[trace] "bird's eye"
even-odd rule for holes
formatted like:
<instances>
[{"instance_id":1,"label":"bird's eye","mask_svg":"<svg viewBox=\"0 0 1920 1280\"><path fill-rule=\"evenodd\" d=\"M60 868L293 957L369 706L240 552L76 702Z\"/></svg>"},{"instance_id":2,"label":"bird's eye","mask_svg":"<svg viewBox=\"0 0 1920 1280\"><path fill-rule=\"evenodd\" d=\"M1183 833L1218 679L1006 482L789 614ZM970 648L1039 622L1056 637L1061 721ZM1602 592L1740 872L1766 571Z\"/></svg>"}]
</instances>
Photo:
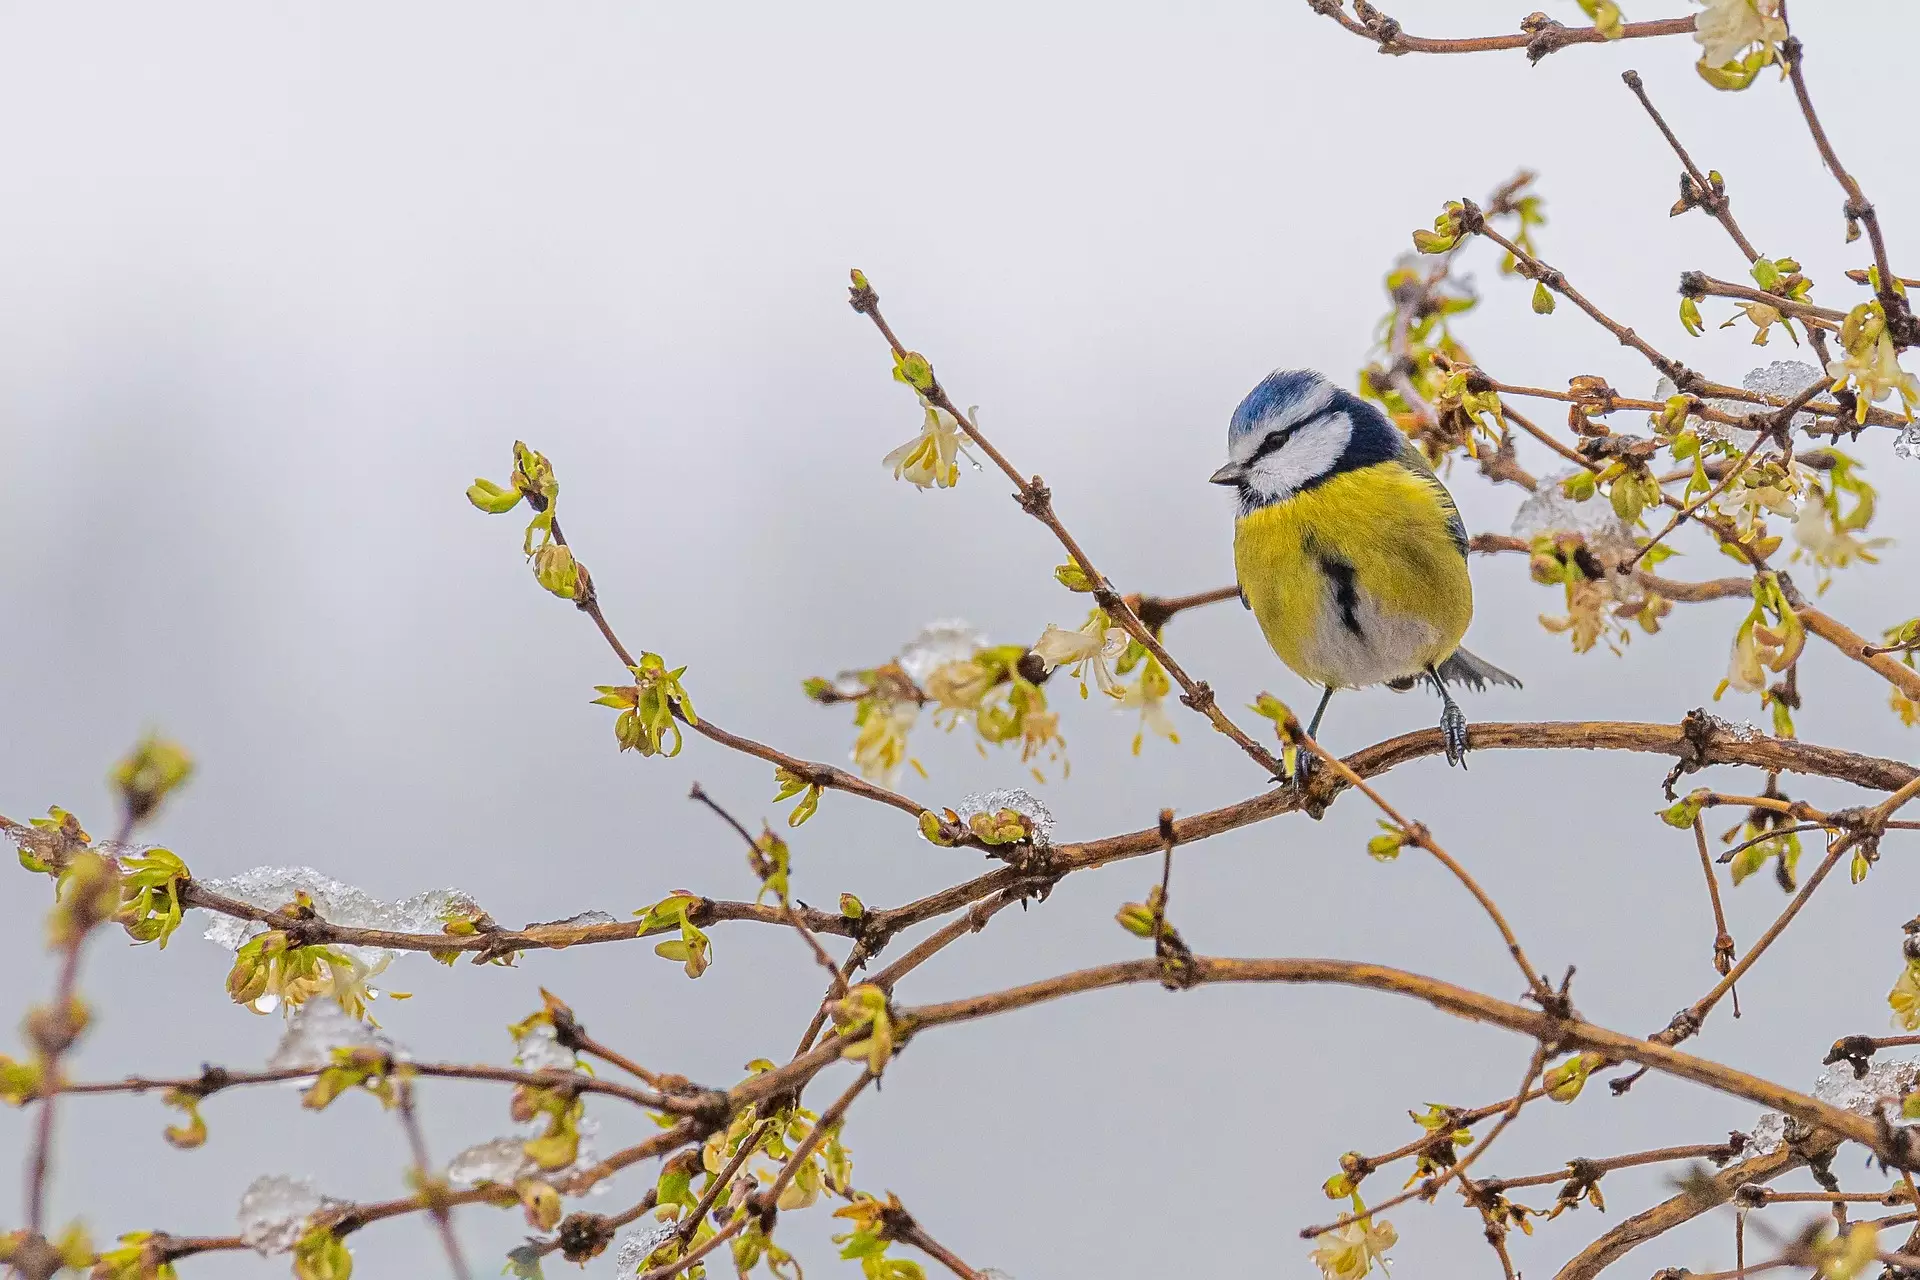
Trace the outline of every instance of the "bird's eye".
<instances>
[{"instance_id":1,"label":"bird's eye","mask_svg":"<svg viewBox=\"0 0 1920 1280\"><path fill-rule=\"evenodd\" d=\"M1297 427L1290 426L1272 431L1262 441L1248 460L1250 466L1282 448L1292 436Z\"/></svg>"}]
</instances>

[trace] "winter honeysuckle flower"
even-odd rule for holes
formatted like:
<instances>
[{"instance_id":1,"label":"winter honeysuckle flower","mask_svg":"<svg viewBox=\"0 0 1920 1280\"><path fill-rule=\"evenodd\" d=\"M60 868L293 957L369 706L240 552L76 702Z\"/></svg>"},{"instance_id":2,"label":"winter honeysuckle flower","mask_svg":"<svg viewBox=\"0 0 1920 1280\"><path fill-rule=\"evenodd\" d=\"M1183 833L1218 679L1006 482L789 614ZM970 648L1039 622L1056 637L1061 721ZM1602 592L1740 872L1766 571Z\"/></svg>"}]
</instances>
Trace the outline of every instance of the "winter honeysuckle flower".
<instances>
[{"instance_id":1,"label":"winter honeysuckle flower","mask_svg":"<svg viewBox=\"0 0 1920 1280\"><path fill-rule=\"evenodd\" d=\"M1123 697L1123 692L1110 664L1125 650L1128 638L1125 631L1113 625L1104 610L1095 610L1079 631L1070 631L1050 625L1031 649L1050 671L1059 666L1072 666L1072 672L1080 681L1082 697L1086 696L1089 673L1102 692L1116 698Z\"/></svg>"},{"instance_id":2,"label":"winter honeysuckle flower","mask_svg":"<svg viewBox=\"0 0 1920 1280\"><path fill-rule=\"evenodd\" d=\"M1758 628L1750 623L1739 630L1733 642L1727 674L1717 694L1729 688L1741 693L1759 693L1765 689L1765 673L1761 651L1756 634Z\"/></svg>"},{"instance_id":3,"label":"winter honeysuckle flower","mask_svg":"<svg viewBox=\"0 0 1920 1280\"><path fill-rule=\"evenodd\" d=\"M1317 1246L1310 1255L1327 1280L1363 1280L1377 1263L1386 1271L1389 1261L1384 1254L1397 1242L1397 1231L1385 1220L1360 1219L1337 1231L1326 1232L1315 1238Z\"/></svg>"},{"instance_id":4,"label":"winter honeysuckle flower","mask_svg":"<svg viewBox=\"0 0 1920 1280\"><path fill-rule=\"evenodd\" d=\"M1856 560L1877 564L1874 551L1891 541L1883 537L1860 539L1833 520L1820 491L1816 489L1803 504L1792 528L1792 535L1798 546L1794 558L1799 559L1802 550L1820 566L1828 569L1845 567Z\"/></svg>"},{"instance_id":5,"label":"winter honeysuckle flower","mask_svg":"<svg viewBox=\"0 0 1920 1280\"><path fill-rule=\"evenodd\" d=\"M1702 47L1702 62L1709 67L1718 68L1737 61L1756 44L1771 48L1786 39L1788 32L1786 24L1779 14L1779 0L1700 0L1704 10L1695 18L1695 39Z\"/></svg>"},{"instance_id":6,"label":"winter honeysuckle flower","mask_svg":"<svg viewBox=\"0 0 1920 1280\"><path fill-rule=\"evenodd\" d=\"M857 713L858 732L851 757L862 776L892 788L898 781L903 767L907 762L908 734L918 719L919 709L914 703L892 703L867 700L862 703Z\"/></svg>"},{"instance_id":7,"label":"winter honeysuckle flower","mask_svg":"<svg viewBox=\"0 0 1920 1280\"><path fill-rule=\"evenodd\" d=\"M1150 732L1177 745L1180 740L1164 704L1170 689L1170 681L1157 660L1149 656L1144 665L1139 680L1126 687L1120 701L1123 708L1136 709L1140 712L1140 726L1132 742L1132 753L1139 756L1146 735Z\"/></svg>"},{"instance_id":8,"label":"winter honeysuckle flower","mask_svg":"<svg viewBox=\"0 0 1920 1280\"><path fill-rule=\"evenodd\" d=\"M953 415L923 399L924 417L920 432L916 437L890 452L883 460L883 464L891 468L895 477L925 489L934 487L951 488L958 482L958 457L965 454L966 438L958 421ZM977 419L978 406L969 409L969 415Z\"/></svg>"},{"instance_id":9,"label":"winter honeysuckle flower","mask_svg":"<svg viewBox=\"0 0 1920 1280\"><path fill-rule=\"evenodd\" d=\"M1901 976L1888 995L1888 1003L1893 1012L1893 1025L1908 1031L1920 1030L1920 974L1916 973L1915 966L1910 963L1903 970Z\"/></svg>"},{"instance_id":10,"label":"winter honeysuckle flower","mask_svg":"<svg viewBox=\"0 0 1920 1280\"><path fill-rule=\"evenodd\" d=\"M996 674L979 662L968 659L943 664L928 674L923 683L923 693L935 703L937 711L952 712L956 717L975 711L996 683Z\"/></svg>"},{"instance_id":11,"label":"winter honeysuckle flower","mask_svg":"<svg viewBox=\"0 0 1920 1280\"><path fill-rule=\"evenodd\" d=\"M1899 366L1896 348L1882 324L1877 335L1866 341L1849 346L1844 358L1831 361L1826 369L1836 391L1850 383L1858 398L1858 420L1864 422L1869 402L1877 403L1896 393L1900 396L1902 412L1911 420L1915 406L1920 404L1920 380Z\"/></svg>"}]
</instances>

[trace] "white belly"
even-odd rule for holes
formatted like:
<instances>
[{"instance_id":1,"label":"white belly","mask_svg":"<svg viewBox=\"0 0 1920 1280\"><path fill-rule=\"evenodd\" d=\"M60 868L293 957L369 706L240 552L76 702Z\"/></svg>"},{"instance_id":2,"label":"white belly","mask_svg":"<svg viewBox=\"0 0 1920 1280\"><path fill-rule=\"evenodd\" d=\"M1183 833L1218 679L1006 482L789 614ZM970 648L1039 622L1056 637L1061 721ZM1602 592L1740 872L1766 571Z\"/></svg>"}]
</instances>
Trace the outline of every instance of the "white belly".
<instances>
[{"instance_id":1,"label":"white belly","mask_svg":"<svg viewBox=\"0 0 1920 1280\"><path fill-rule=\"evenodd\" d=\"M1332 581L1325 579L1302 674L1323 685L1353 688L1385 683L1419 674L1441 638L1438 628L1418 616L1384 609L1375 595L1356 585L1352 600L1343 604Z\"/></svg>"}]
</instances>

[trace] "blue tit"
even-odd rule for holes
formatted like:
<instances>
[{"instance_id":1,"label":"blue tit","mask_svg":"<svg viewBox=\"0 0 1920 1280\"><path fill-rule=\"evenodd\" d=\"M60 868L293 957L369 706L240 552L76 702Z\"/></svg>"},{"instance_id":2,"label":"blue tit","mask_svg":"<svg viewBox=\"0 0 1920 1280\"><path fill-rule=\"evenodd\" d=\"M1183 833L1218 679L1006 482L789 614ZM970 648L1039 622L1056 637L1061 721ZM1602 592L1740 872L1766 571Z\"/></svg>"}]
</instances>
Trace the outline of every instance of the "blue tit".
<instances>
[{"instance_id":1,"label":"blue tit","mask_svg":"<svg viewBox=\"0 0 1920 1280\"><path fill-rule=\"evenodd\" d=\"M1467 536L1454 502L1420 453L1380 410L1312 370L1279 370L1268 376L1238 405L1228 429L1228 461L1210 479L1239 491L1234 557L1241 594L1276 654L1296 673L1324 689L1308 732L1315 736L1334 690L1384 684L1403 691L1424 677L1444 702L1441 723L1449 763L1463 764L1467 746L1466 719L1448 691L1450 683L1483 690L1489 681L1518 687L1519 680L1459 647L1473 614Z\"/></svg>"}]
</instances>

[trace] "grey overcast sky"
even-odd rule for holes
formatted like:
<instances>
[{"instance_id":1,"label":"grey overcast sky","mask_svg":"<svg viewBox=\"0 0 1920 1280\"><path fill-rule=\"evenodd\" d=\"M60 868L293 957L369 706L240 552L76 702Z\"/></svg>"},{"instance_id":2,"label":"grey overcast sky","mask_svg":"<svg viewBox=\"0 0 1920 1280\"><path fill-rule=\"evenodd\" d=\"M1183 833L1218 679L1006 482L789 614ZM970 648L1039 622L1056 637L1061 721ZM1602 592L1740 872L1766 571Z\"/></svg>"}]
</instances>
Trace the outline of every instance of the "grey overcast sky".
<instances>
[{"instance_id":1,"label":"grey overcast sky","mask_svg":"<svg viewBox=\"0 0 1920 1280\"><path fill-rule=\"evenodd\" d=\"M1048 477L1061 515L1124 588L1184 592L1231 580L1228 496L1207 485L1233 404L1276 364L1353 376L1384 306L1381 274L1447 198L1484 193L1521 165L1540 172L1547 257L1650 339L1729 380L1792 348L1680 332L1673 282L1689 267L1737 278L1744 265L1710 220L1667 217L1678 168L1617 77L1635 66L1702 162L1722 170L1761 249L1801 257L1829 303L1848 301L1839 196L1772 74L1743 96L1707 89L1685 39L1570 49L1531 69L1520 55L1386 59L1294 0L1082 4L229 3L0 5L0 439L0 810L21 819L60 803L107 828L106 765L149 725L189 745L201 771L153 832L203 876L308 863L386 897L457 884L508 923L638 907L674 889L752 896L738 843L683 797L696 778L749 822L773 815L769 770L697 740L672 762L621 756L589 686L619 675L589 624L529 581L515 519L481 517L460 496L474 475L505 476L516 436L555 460L568 527L623 634L681 664L703 713L801 754L844 758L849 717L801 698L802 677L882 658L929 618L962 615L1006 642L1080 615L1049 574L1058 552L991 474L927 495L891 481L878 460L918 422L872 331L844 305L847 267L870 273L894 322L1022 467ZM1296 1229L1330 1213L1318 1189L1342 1152L1406 1141L1410 1106L1482 1103L1512 1088L1528 1046L1388 997L1329 990L1115 991L925 1038L849 1123L858 1186L896 1191L965 1259L1024 1279L1314 1273ZM1486 879L1545 968L1577 964L1580 1008L1609 1026L1651 1031L1710 981L1708 908L1690 840L1654 820L1663 759L1485 756L1465 774L1430 759L1394 772L1388 790ZM792 1044L820 984L794 937L733 926L698 984L640 945L529 955L513 970L398 963L386 1026L421 1057L506 1061L506 1025L559 991L597 1035L650 1063L720 1083ZM1184 935L1207 953L1365 957L1516 995L1499 942L1436 867L1363 855L1375 816L1350 798L1320 823L1285 818L1183 851L1175 891ZM63 1105L54 1213L115 1231L231 1232L240 1191L259 1173L305 1174L343 1198L402 1192L401 1132L363 1097L316 1117L269 1089L215 1099L203 1150L170 1151L155 1098ZM1893 843L1867 887L1830 886L1699 1044L1707 1054L1805 1087L1833 1037L1882 1028L1915 876ZM1558 603L1512 559L1479 562L1474 648L1528 682L1472 701L1477 718L1674 718L1711 698L1740 606L1680 607L1659 636L1578 657L1535 621ZM225 959L192 921L165 953L100 939L83 975L98 1020L75 1061L83 1078L261 1063L279 1028L225 1000ZM1183 711L1183 744L1128 756L1129 719L1063 698L1074 775L1044 789L1066 839L1128 829L1257 793L1265 779ZM1909 107L1900 78L1863 72L1866 52L1920 36L1911 5L1795 6L1825 120L1883 212L1897 262L1915 261L1920 180L1886 122ZM1078 877L917 974L903 1000L944 999L1138 953L1110 918L1151 876L1137 861ZM1687 1085L1650 1078L1629 1095L1528 1112L1481 1169L1516 1175L1644 1145L1717 1140L1755 1113ZM975 855L930 849L889 813L833 796L793 841L797 894L891 904L974 873ZM1654 375L1566 306L1546 318L1475 252L1485 306L1461 328L1480 360L1514 382L1548 385L1588 372L1645 395ZM1912 564L1920 474L1878 431L1858 444L1899 547L1834 585L1832 609L1868 629L1920 612ZM1916 748L1872 678L1818 646L1806 658L1803 736L1911 760ZM1168 642L1237 709L1261 689L1306 700L1240 609L1220 606L1174 622ZM0 1020L11 1026L53 980L40 940L46 886L21 874L0 903ZM1394 1212L1406 1276L1485 1276L1493 1261L1453 1199ZM1515 1245L1536 1278L1667 1184L1654 1172L1608 1178L1609 1219L1583 1209ZM504 1094L452 1082L420 1091L431 1147L441 1157L505 1128ZM1016 762L921 730L929 804L1022 779ZM1326 738L1343 750L1433 721L1431 701L1376 691L1337 699ZM354 1236L362 1276L442 1274L433 1233L411 1220ZM1402 0L1409 29L1452 35L1512 29L1524 5ZM1626 1271L1730 1265L1730 1224L1720 1219L1630 1257ZM481 1276L523 1234L517 1215L468 1209L458 1225ZM1455 472L1470 529L1506 531L1520 495ZM842 1274L818 1211L781 1222L811 1274ZM1743 947L1782 904L1763 876L1728 894ZM182 1265L191 1278L284 1274L286 1261L225 1254ZM649 1132L646 1121L596 1103L606 1147ZM623 1207L649 1184L644 1165L589 1205ZM1692 540L1675 574L1714 576L1722 560ZM18 1159L0 1160L0 1205L18 1204ZM25 1150L24 1117L5 1114L0 1153Z\"/></svg>"}]
</instances>

